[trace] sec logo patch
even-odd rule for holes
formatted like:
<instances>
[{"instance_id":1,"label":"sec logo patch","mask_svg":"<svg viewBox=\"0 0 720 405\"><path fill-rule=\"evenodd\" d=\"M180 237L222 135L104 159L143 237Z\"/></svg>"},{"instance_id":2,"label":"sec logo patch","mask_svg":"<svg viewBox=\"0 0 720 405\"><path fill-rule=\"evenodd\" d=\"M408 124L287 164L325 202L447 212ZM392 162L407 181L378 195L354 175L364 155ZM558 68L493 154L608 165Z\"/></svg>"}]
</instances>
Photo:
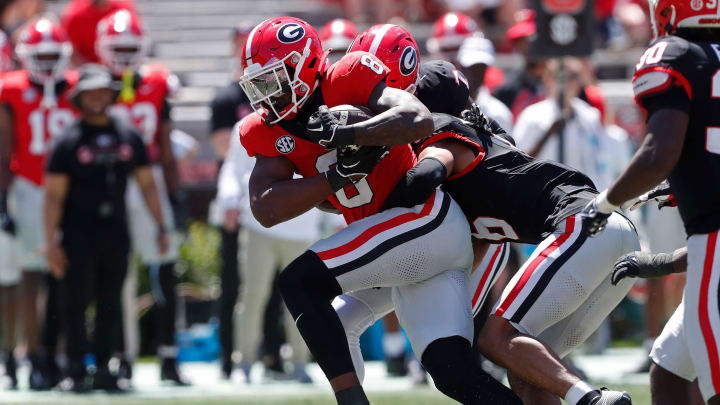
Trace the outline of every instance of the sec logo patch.
<instances>
[{"instance_id":1,"label":"sec logo patch","mask_svg":"<svg viewBox=\"0 0 720 405\"><path fill-rule=\"evenodd\" d=\"M294 150L295 146L295 141L290 135L284 135L276 140L275 146L278 152L285 154L289 154Z\"/></svg>"}]
</instances>

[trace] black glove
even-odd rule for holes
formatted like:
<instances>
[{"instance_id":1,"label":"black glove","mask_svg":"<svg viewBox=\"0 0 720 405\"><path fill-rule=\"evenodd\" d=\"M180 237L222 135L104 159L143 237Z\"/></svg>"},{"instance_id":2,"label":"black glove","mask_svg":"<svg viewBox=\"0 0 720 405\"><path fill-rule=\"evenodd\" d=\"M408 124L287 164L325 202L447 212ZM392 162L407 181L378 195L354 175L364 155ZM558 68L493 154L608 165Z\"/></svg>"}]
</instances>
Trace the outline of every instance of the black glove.
<instances>
[{"instance_id":1,"label":"black glove","mask_svg":"<svg viewBox=\"0 0 720 405\"><path fill-rule=\"evenodd\" d=\"M337 149L337 163L335 167L328 170L325 174L333 190L336 191L358 180L365 177L373 171L375 167L383 158L389 154L389 148L382 146L346 146Z\"/></svg>"},{"instance_id":2,"label":"black glove","mask_svg":"<svg viewBox=\"0 0 720 405\"><path fill-rule=\"evenodd\" d=\"M675 207L676 205L674 194L671 187L667 181L664 181L648 192L642 195L629 209L633 210L651 201L657 201L659 210L665 207Z\"/></svg>"},{"instance_id":3,"label":"black glove","mask_svg":"<svg viewBox=\"0 0 720 405\"><path fill-rule=\"evenodd\" d=\"M660 277L674 272L672 261L672 254L665 253L653 254L636 251L619 257L615 264L611 279L612 285L617 285L619 281L627 277L632 277L649 278Z\"/></svg>"},{"instance_id":4,"label":"black glove","mask_svg":"<svg viewBox=\"0 0 720 405\"><path fill-rule=\"evenodd\" d=\"M7 207L7 194L4 192L0 192L0 230L14 236L16 234L16 230L14 221L8 212Z\"/></svg>"},{"instance_id":5,"label":"black glove","mask_svg":"<svg viewBox=\"0 0 720 405\"><path fill-rule=\"evenodd\" d=\"M323 105L318 108L318 111L312 114L308 122L306 129L306 138L327 148L352 145L355 140L355 129L351 126L343 125L337 117L329 110L327 106Z\"/></svg>"},{"instance_id":6,"label":"black glove","mask_svg":"<svg viewBox=\"0 0 720 405\"><path fill-rule=\"evenodd\" d=\"M186 194L183 190L179 190L169 195L169 200L172 208L173 218L175 225L176 229L185 232L187 229L187 221L188 217L187 210L187 203L186 205L187 198Z\"/></svg>"},{"instance_id":7,"label":"black glove","mask_svg":"<svg viewBox=\"0 0 720 405\"><path fill-rule=\"evenodd\" d=\"M580 214L582 219L584 231L591 237L594 237L603 231L612 212L606 213L600 212L597 207L597 197L587 204Z\"/></svg>"}]
</instances>

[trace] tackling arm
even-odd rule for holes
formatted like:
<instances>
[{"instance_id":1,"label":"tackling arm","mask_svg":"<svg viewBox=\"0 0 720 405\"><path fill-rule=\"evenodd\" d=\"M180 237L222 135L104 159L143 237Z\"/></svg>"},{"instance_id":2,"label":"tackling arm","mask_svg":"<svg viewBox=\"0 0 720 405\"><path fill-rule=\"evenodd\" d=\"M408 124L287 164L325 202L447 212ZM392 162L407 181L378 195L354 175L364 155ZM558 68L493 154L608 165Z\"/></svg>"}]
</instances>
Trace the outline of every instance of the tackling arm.
<instances>
[{"instance_id":1,"label":"tackling arm","mask_svg":"<svg viewBox=\"0 0 720 405\"><path fill-rule=\"evenodd\" d=\"M307 178L293 178L295 167L288 159L281 157L266 157L256 154L256 162L249 180L250 206L254 216L264 227L270 227L298 216L313 208L330 197L334 192L326 176L322 174Z\"/></svg>"},{"instance_id":2,"label":"tackling arm","mask_svg":"<svg viewBox=\"0 0 720 405\"><path fill-rule=\"evenodd\" d=\"M665 253L654 254L642 252L632 252L621 257L616 261L612 275L611 281L614 286L624 278L629 277L652 278L661 277L673 273L681 273L687 271L687 247L683 247L669 254Z\"/></svg>"}]
</instances>

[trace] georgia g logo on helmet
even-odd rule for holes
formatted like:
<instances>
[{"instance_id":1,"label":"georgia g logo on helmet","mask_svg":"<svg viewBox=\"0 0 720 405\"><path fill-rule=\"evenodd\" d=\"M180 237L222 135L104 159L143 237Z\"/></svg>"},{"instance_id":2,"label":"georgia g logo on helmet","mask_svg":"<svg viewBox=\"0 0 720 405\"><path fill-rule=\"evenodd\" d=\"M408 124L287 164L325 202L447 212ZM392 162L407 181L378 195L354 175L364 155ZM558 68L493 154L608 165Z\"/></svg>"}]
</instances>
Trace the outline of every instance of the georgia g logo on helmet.
<instances>
[{"instance_id":1,"label":"georgia g logo on helmet","mask_svg":"<svg viewBox=\"0 0 720 405\"><path fill-rule=\"evenodd\" d=\"M412 74L415 70L417 66L418 59L417 54L415 48L411 46L407 46L403 51L400 58L399 62L399 66L401 74L405 76Z\"/></svg>"},{"instance_id":2,"label":"georgia g logo on helmet","mask_svg":"<svg viewBox=\"0 0 720 405\"><path fill-rule=\"evenodd\" d=\"M296 23L288 23L281 27L277 32L277 39L281 42L287 44L294 43L302 39L305 35L305 29L300 25Z\"/></svg>"}]
</instances>

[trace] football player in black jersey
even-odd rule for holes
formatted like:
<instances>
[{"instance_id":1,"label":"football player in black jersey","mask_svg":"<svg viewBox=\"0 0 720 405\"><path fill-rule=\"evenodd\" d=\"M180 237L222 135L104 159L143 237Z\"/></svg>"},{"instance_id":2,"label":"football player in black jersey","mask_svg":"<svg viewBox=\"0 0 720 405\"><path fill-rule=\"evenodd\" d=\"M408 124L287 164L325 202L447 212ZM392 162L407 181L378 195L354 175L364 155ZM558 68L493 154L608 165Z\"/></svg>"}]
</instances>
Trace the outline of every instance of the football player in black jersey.
<instances>
[{"instance_id":1,"label":"football player in black jersey","mask_svg":"<svg viewBox=\"0 0 720 405\"><path fill-rule=\"evenodd\" d=\"M704 399L711 404L720 404L720 358L718 346L720 339L720 255L718 237L720 226L720 23L718 2L710 1L650 0L650 13L656 37L636 66L633 85L636 100L647 112L647 136L628 167L609 189L602 192L583 212L590 236L602 232L607 214L617 206L638 196L666 178L672 188L688 236L687 253L688 267L684 298L684 309L682 322L683 334L671 336L667 340L683 339L700 386Z\"/></svg>"}]
</instances>

